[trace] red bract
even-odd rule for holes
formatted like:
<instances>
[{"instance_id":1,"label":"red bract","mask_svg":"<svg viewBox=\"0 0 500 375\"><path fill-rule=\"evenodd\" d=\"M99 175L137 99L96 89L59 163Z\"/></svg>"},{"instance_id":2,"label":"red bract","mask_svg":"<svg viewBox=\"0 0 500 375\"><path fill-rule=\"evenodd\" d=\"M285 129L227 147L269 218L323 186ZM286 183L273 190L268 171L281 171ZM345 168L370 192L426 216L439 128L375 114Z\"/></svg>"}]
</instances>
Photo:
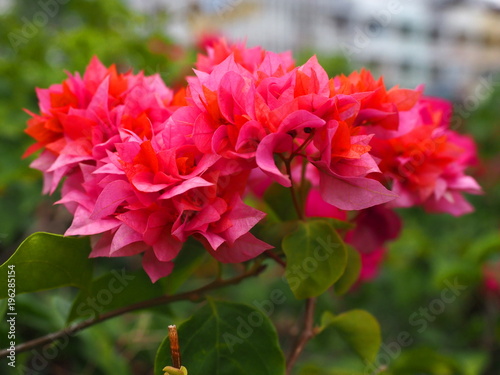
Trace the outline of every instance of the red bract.
<instances>
[{"instance_id":1,"label":"red bract","mask_svg":"<svg viewBox=\"0 0 500 375\"><path fill-rule=\"evenodd\" d=\"M393 190L400 196L394 201L390 203L394 206L405 207L421 205L429 211L440 212L447 212L457 216L473 211L471 205L463 198L462 193L480 194L481 189L473 178L465 174L465 169L475 163L476 153L474 142L469 137L460 135L447 128L450 109L446 102L425 98L420 100L417 106L412 111L412 116L401 118L406 124L407 132L400 136L388 139L375 138L372 143L374 155L381 159L380 167L385 175L393 184Z\"/></svg>"},{"instance_id":2,"label":"red bract","mask_svg":"<svg viewBox=\"0 0 500 375\"><path fill-rule=\"evenodd\" d=\"M359 72L354 72L348 76L342 75L336 77L330 81L330 87L331 95L351 95L360 102L360 110L356 120L356 125L375 125L387 130L398 130L399 126L399 111L409 111L417 102L421 94L419 90L402 89L397 86L387 90L381 77L377 81L368 70L363 69Z\"/></svg>"}]
</instances>

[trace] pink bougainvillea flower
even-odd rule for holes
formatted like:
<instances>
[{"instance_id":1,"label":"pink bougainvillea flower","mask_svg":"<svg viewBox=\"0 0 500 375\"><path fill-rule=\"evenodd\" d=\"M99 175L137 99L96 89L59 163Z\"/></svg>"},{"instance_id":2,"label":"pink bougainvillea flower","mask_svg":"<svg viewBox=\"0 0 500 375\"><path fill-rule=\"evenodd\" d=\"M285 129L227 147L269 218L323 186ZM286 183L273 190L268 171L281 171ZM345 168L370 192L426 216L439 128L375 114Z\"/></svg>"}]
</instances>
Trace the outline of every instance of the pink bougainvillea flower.
<instances>
[{"instance_id":1,"label":"pink bougainvillea flower","mask_svg":"<svg viewBox=\"0 0 500 375\"><path fill-rule=\"evenodd\" d=\"M83 165L78 173L69 177L63 188L63 197L60 203L64 203L74 214L73 223L66 235L94 235L95 239L91 256L126 256L143 253L143 267L154 282L172 271L172 262L190 235L201 241L212 255L223 262L242 262L255 257L271 247L250 234L249 230L264 217L263 213L243 203L241 197L245 188L248 173L224 174L228 170L218 155L202 153L185 137L185 144L180 144L168 149L161 149L155 138L148 140L129 137L126 142L116 144L116 152L108 152L108 159L100 159L98 167ZM159 132L160 143L164 142L164 135Z\"/></svg>"},{"instance_id":2,"label":"pink bougainvillea flower","mask_svg":"<svg viewBox=\"0 0 500 375\"><path fill-rule=\"evenodd\" d=\"M153 128L167 119L171 112L167 107L173 99L172 91L166 87L158 76L144 77L142 73L135 75L131 73L118 74L114 66L107 68L102 65L97 58L93 58L82 79L78 74L72 75L61 85L54 85L47 89L37 89L40 103L41 115L29 113L33 116L28 122L27 133L38 142L27 150L26 156L41 148L43 152L31 166L42 171L45 179L44 191L52 193L58 185L61 179L71 173L74 167L83 162L95 164L95 160L102 156L106 148L113 149L113 144L120 141L119 135L121 130L137 132L139 136L150 136Z\"/></svg>"},{"instance_id":3,"label":"pink bougainvillea flower","mask_svg":"<svg viewBox=\"0 0 500 375\"><path fill-rule=\"evenodd\" d=\"M438 212L447 212L456 216L471 212L473 207L463 198L462 193L478 194L482 191L476 181L472 177L465 175L465 169L476 162L476 152L474 142L469 137L460 135L452 130L447 129L447 122L449 109L440 101L424 98L418 104L418 117L412 121L413 128L401 136L389 139L374 138L371 144L373 148L372 153L381 160L380 167L385 176L393 182L393 190L400 196L391 205L402 207L421 205L429 211Z\"/></svg>"},{"instance_id":4,"label":"pink bougainvillea flower","mask_svg":"<svg viewBox=\"0 0 500 375\"><path fill-rule=\"evenodd\" d=\"M479 193L479 185L463 171L476 160L473 141L448 129L450 109L446 102L422 98L422 89L385 88L382 78L376 81L367 70L330 79L315 57L296 67L289 53L279 54L219 39L208 43L206 55L199 55L194 76L187 77L188 85L175 93L165 85L158 75L118 73L114 66L107 68L94 57L83 75L71 75L61 84L38 90L40 113L31 115L26 132L36 141L26 152L43 151L31 165L44 173L44 191L51 193L61 184L61 201L75 217L66 235L92 235L92 256L116 257L142 254L143 267L153 281L170 274L176 256L190 236L200 241L211 255L222 262L244 262L271 248L249 232L265 215L243 202L245 191L252 190L260 197L272 182L286 187L310 181L309 195L304 198L306 216L333 217L344 221L349 210L361 210L354 220L356 227L347 236L347 240L362 253L366 279L372 277L382 257L384 244L399 233L399 220L388 207L420 204L430 211L443 211L458 215L472 210L461 193Z\"/></svg>"},{"instance_id":5,"label":"pink bougainvillea flower","mask_svg":"<svg viewBox=\"0 0 500 375\"><path fill-rule=\"evenodd\" d=\"M387 202L396 196L372 176L380 173L375 160L371 157L369 142L372 136L360 134L356 124L361 104L353 95L332 94L330 78L314 57L300 67L288 70L284 67L282 59L275 54L266 52L261 64L251 71L237 62L234 53L212 69L210 73L196 71L196 77L188 78L188 102L200 111L193 125L193 139L197 147L204 152L212 152L229 159L243 159L252 167L256 165L280 184L288 187L291 183L284 164L276 161L277 154L283 160L304 154L309 162L315 165L321 172L320 190L325 201L341 209L348 210L360 209Z\"/></svg>"},{"instance_id":6,"label":"pink bougainvillea flower","mask_svg":"<svg viewBox=\"0 0 500 375\"><path fill-rule=\"evenodd\" d=\"M356 210L387 202L396 197L378 181L370 177L380 172L375 161L370 154L370 135L360 135L354 124L360 108L359 101L352 96L340 95L330 97L329 80L324 70L314 57L305 64L277 79L273 80L273 88L265 91L268 101L260 107L261 111L257 117L271 120L273 131L260 142L256 156L257 165L279 183L285 186L290 186L291 182L284 169L276 164L274 154L281 154L283 159L299 153L304 154L308 161L321 170L319 187L323 198L326 202L344 210Z\"/></svg>"},{"instance_id":7,"label":"pink bougainvillea flower","mask_svg":"<svg viewBox=\"0 0 500 375\"><path fill-rule=\"evenodd\" d=\"M255 72L270 53L259 47L247 48L244 42L230 43L224 38L219 38L211 37L203 42L203 46L206 50L206 55L202 54L198 54L195 65L197 70L208 73L211 73L215 66L223 62L228 56L233 55L235 62L250 72ZM295 64L290 52L283 52L285 53L274 54L280 61L281 64L286 71L291 70Z\"/></svg>"}]
</instances>

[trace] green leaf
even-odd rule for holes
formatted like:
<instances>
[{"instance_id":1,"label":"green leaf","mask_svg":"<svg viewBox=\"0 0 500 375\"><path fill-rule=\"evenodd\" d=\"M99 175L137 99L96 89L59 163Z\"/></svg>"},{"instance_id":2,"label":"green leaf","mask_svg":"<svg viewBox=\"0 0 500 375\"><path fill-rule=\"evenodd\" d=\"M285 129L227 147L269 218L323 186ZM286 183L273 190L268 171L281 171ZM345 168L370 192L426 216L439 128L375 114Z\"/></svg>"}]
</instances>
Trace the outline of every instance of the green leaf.
<instances>
[{"instance_id":1,"label":"green leaf","mask_svg":"<svg viewBox=\"0 0 500 375\"><path fill-rule=\"evenodd\" d=\"M131 375L135 372L132 367L126 349L119 350L121 345L116 342L123 339L123 342L130 345L130 340L125 342L126 333L132 333L120 331L126 326L123 322L123 316L119 319L113 319L101 325L91 327L79 333L78 338L81 343L78 348L84 358L91 360L94 367L92 374L108 374ZM134 336L128 335L129 338Z\"/></svg>"},{"instance_id":2,"label":"green leaf","mask_svg":"<svg viewBox=\"0 0 500 375\"><path fill-rule=\"evenodd\" d=\"M283 221L288 221L293 220L298 218L295 209L291 194L290 189L276 183L273 183L266 191L264 195L264 200L278 218Z\"/></svg>"},{"instance_id":3,"label":"green leaf","mask_svg":"<svg viewBox=\"0 0 500 375\"><path fill-rule=\"evenodd\" d=\"M0 285L7 285L7 279L9 266L15 270L15 289L17 294L39 291L65 286L73 286L82 289L87 289L92 273L92 262L88 257L90 250L89 238L66 237L54 234L39 232L31 235L22 243L15 252L0 268ZM7 298L7 288L0 288L0 298Z\"/></svg>"},{"instance_id":4,"label":"green leaf","mask_svg":"<svg viewBox=\"0 0 500 375\"><path fill-rule=\"evenodd\" d=\"M173 272L165 278L158 282L153 284L147 274L142 270L131 272L124 269L112 271L94 280L86 291L81 291L73 303L68 319L68 323L80 318L92 318L100 314L167 294L173 294L188 279L203 260L207 252L195 241L188 241L176 258Z\"/></svg>"},{"instance_id":5,"label":"green leaf","mask_svg":"<svg viewBox=\"0 0 500 375\"><path fill-rule=\"evenodd\" d=\"M67 321L69 323L77 319L87 319L94 318L103 313L163 295L163 290L159 284L153 284L145 272L142 270L130 272L123 268L120 270L114 270L94 280L91 284L88 290L80 292L74 301L69 314Z\"/></svg>"},{"instance_id":6,"label":"green leaf","mask_svg":"<svg viewBox=\"0 0 500 375\"><path fill-rule=\"evenodd\" d=\"M331 226L337 230L349 230L354 228L356 226L351 222L342 220L334 218L319 218L325 220L331 225Z\"/></svg>"},{"instance_id":7,"label":"green leaf","mask_svg":"<svg viewBox=\"0 0 500 375\"><path fill-rule=\"evenodd\" d=\"M365 375L367 374L360 371L339 369L332 369L328 368L328 369L323 366L310 364L308 364L303 367L301 367L299 371L299 375Z\"/></svg>"},{"instance_id":8,"label":"green leaf","mask_svg":"<svg viewBox=\"0 0 500 375\"><path fill-rule=\"evenodd\" d=\"M333 227L326 220L310 220L305 222L299 222L298 227L283 239L282 246L287 258L287 266L285 276L290 287L296 298L301 299L319 296L335 283L343 275L347 261L347 251L345 245Z\"/></svg>"},{"instance_id":9,"label":"green leaf","mask_svg":"<svg viewBox=\"0 0 500 375\"><path fill-rule=\"evenodd\" d=\"M346 267L344 272L338 281L334 284L334 289L337 294L340 295L347 293L355 282L357 281L361 270L361 257L358 251L351 246L346 246L348 258Z\"/></svg>"},{"instance_id":10,"label":"green leaf","mask_svg":"<svg viewBox=\"0 0 500 375\"><path fill-rule=\"evenodd\" d=\"M451 358L443 355L430 348L422 347L403 351L399 357L394 359L394 363L390 367L392 372L399 375L414 375L424 373L430 375L459 375L463 374L462 367L455 361Z\"/></svg>"},{"instance_id":11,"label":"green leaf","mask_svg":"<svg viewBox=\"0 0 500 375\"><path fill-rule=\"evenodd\" d=\"M464 256L465 260L475 265L483 262L492 254L497 253L500 246L500 233L495 232L488 235L481 237L472 244L467 250Z\"/></svg>"},{"instance_id":12,"label":"green leaf","mask_svg":"<svg viewBox=\"0 0 500 375\"><path fill-rule=\"evenodd\" d=\"M246 305L209 299L207 304L200 309L188 320L179 327L178 332L182 363L188 370L190 375L246 375L250 374L269 375L282 375L285 371L285 364L284 357L279 345L276 331L267 316L259 310ZM168 335L163 341L158 350L155 362L155 375L163 375L162 369L170 363L170 345Z\"/></svg>"},{"instance_id":13,"label":"green leaf","mask_svg":"<svg viewBox=\"0 0 500 375\"><path fill-rule=\"evenodd\" d=\"M334 315L328 311L324 313L323 312L321 330L331 327L340 334L342 338L353 350L358 356L366 362L373 362L381 345L381 332L379 324L375 317L366 311L355 309L343 313L338 315Z\"/></svg>"},{"instance_id":14,"label":"green leaf","mask_svg":"<svg viewBox=\"0 0 500 375\"><path fill-rule=\"evenodd\" d=\"M199 242L191 238L183 245L183 247L181 251L174 260L175 265L172 273L165 278L161 279L160 283L164 286L164 292L167 294L173 294L191 277L195 269L205 260L208 253Z\"/></svg>"}]
</instances>

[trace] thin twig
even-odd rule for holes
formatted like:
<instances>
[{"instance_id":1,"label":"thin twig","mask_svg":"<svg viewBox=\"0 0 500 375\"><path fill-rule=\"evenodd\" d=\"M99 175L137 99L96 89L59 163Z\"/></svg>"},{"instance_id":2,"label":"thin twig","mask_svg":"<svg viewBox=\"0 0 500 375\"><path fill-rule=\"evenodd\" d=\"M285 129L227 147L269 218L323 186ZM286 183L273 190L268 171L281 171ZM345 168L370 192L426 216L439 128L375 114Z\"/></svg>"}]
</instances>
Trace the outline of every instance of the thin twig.
<instances>
[{"instance_id":1,"label":"thin twig","mask_svg":"<svg viewBox=\"0 0 500 375\"><path fill-rule=\"evenodd\" d=\"M27 351L33 348L50 343L60 338L73 335L84 329L112 318L131 312L151 307L178 301L187 300L195 301L203 297L203 295L209 291L236 284L247 278L260 274L266 267L260 264L256 265L241 275L225 280L216 280L211 283L197 289L175 295L167 295L144 301L120 308L100 315L94 318L83 321L65 328L61 330L20 344L15 347L16 354ZM0 350L0 358L8 357L10 351L8 349Z\"/></svg>"},{"instance_id":2,"label":"thin twig","mask_svg":"<svg viewBox=\"0 0 500 375\"><path fill-rule=\"evenodd\" d=\"M271 250L268 250L264 252L264 255L272 259L282 266L282 267L286 268L286 262L282 259L276 254Z\"/></svg>"},{"instance_id":3,"label":"thin twig","mask_svg":"<svg viewBox=\"0 0 500 375\"><path fill-rule=\"evenodd\" d=\"M289 176L290 182L291 180L290 192L291 194L294 207L300 220L304 220L304 216L303 209L298 201L297 192L294 185L291 168L291 160L287 160L285 163L286 171Z\"/></svg>"},{"instance_id":4,"label":"thin twig","mask_svg":"<svg viewBox=\"0 0 500 375\"><path fill-rule=\"evenodd\" d=\"M306 301L306 310L304 316L302 331L300 333L297 337L296 341L288 358L287 363L286 374L290 375L295 363L300 356L306 345L309 340L315 336L314 323L314 315L316 300L316 298L308 298Z\"/></svg>"}]
</instances>

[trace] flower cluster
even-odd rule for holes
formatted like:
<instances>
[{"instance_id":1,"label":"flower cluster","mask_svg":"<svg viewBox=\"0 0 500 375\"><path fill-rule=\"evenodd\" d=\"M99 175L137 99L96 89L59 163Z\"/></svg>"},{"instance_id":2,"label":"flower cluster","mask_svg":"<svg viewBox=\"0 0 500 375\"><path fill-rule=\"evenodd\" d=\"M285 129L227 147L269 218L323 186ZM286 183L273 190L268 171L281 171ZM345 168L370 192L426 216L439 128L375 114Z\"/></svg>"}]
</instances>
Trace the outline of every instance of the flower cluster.
<instances>
[{"instance_id":1,"label":"flower cluster","mask_svg":"<svg viewBox=\"0 0 500 375\"><path fill-rule=\"evenodd\" d=\"M43 150L32 166L44 172L46 192L51 193L62 183L60 203L65 205L75 217L66 235L92 235L93 249L91 256L127 256L143 253L143 267L153 281L170 274L173 261L189 236L202 243L210 254L222 262L242 262L257 256L272 247L249 232L266 215L242 201L257 174L266 187L273 182L292 188L309 180L310 188L304 209L304 216L327 216L346 219L346 211L359 211L354 220L358 225L345 238L363 253L370 254L382 248L385 241L397 236L399 223L390 207L420 205L430 210L461 214L471 210L461 193L477 193L481 190L472 178L464 174L464 169L474 162L475 149L471 140L448 129L449 108L447 103L422 96L422 90L387 89L382 80L375 80L367 70L330 78L314 56L304 65L296 67L289 53L276 54L259 48L246 48L244 44L230 44L222 39L209 44L206 55L199 55L193 77L187 77L188 86L175 93L164 84L158 75L118 73L113 65L107 69L94 57L83 76L71 75L61 84L37 90L41 114L31 114L26 132L37 141L26 153Z\"/></svg>"}]
</instances>

